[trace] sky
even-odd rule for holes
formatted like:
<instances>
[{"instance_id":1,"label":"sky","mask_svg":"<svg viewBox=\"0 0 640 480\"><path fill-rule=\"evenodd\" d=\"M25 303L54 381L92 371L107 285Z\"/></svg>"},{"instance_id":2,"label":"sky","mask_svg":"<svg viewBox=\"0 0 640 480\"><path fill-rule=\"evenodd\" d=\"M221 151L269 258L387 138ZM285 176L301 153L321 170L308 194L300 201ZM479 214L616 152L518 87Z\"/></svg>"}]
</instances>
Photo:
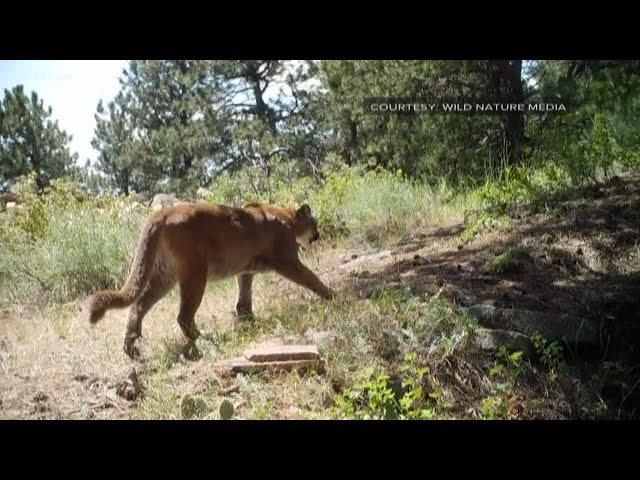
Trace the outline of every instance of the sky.
<instances>
[{"instance_id":1,"label":"sky","mask_svg":"<svg viewBox=\"0 0 640 480\"><path fill-rule=\"evenodd\" d=\"M32 91L36 91L46 107L52 106L52 118L58 120L60 128L73 136L70 146L71 151L79 154L78 164L84 165L87 159L95 160L98 152L93 149L90 144L94 132L95 122L94 115L98 102L101 98L106 103L114 98L119 89L118 79L129 61L121 60L0 60L0 98L4 97L4 90L22 84L27 95Z\"/></svg>"},{"instance_id":2,"label":"sky","mask_svg":"<svg viewBox=\"0 0 640 480\"><path fill-rule=\"evenodd\" d=\"M115 97L120 87L118 79L129 63L125 60L0 60L0 100L4 95L4 90L22 84L27 95L34 90L43 101L45 107L52 106L52 118L58 120L60 127L73 137L70 146L71 153L78 152L78 165L85 165L87 159L94 161L99 153L90 144L94 134L96 106L101 98L105 104ZM272 84L266 96L277 96L278 85ZM295 66L299 61L289 62Z\"/></svg>"}]
</instances>

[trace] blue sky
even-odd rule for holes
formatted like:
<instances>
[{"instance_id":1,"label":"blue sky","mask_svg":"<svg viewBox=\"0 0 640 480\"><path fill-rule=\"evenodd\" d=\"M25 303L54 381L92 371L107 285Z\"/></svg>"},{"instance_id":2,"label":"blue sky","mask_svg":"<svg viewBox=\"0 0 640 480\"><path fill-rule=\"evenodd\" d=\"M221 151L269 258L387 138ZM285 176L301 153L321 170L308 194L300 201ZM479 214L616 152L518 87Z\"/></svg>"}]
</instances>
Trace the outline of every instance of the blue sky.
<instances>
[{"instance_id":1,"label":"blue sky","mask_svg":"<svg viewBox=\"0 0 640 480\"><path fill-rule=\"evenodd\" d=\"M59 126L74 137L70 145L71 151L79 153L79 163L84 164L87 158L94 160L98 153L90 146L95 124L94 115L98 101L102 99L107 102L114 98L119 89L118 79L127 64L127 60L10 60L0 60L0 98L4 96L4 91L22 83L27 94L35 90L46 106L52 106L52 118L59 120Z\"/></svg>"}]
</instances>

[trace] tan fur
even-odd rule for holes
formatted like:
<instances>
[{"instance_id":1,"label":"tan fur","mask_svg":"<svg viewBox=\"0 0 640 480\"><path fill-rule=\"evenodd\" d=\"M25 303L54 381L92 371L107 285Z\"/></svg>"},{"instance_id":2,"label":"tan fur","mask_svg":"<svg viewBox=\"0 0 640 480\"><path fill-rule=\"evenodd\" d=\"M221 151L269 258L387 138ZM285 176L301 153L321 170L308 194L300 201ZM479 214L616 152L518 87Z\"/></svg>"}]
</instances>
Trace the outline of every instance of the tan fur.
<instances>
[{"instance_id":1,"label":"tan fur","mask_svg":"<svg viewBox=\"0 0 640 480\"><path fill-rule=\"evenodd\" d=\"M333 292L319 280L315 274L301 263L298 257L298 244L305 246L318 238L317 224L308 205L304 205L297 210L266 204L248 204L243 209L203 204L183 204L169 207L152 214L140 235L138 246L128 279L120 291L100 291L88 298L86 311L90 322L95 324L109 309L125 307L132 304L125 341L125 351L130 357L138 354L133 342L141 335L142 319L152 306L166 294L177 282L180 286L180 308L177 320L185 335L193 342L200 334L193 320L201 301L207 281L215 281L236 275L238 279L238 298L236 309L238 316L252 316L251 289L253 274L274 271L325 298L333 298Z\"/></svg>"}]
</instances>

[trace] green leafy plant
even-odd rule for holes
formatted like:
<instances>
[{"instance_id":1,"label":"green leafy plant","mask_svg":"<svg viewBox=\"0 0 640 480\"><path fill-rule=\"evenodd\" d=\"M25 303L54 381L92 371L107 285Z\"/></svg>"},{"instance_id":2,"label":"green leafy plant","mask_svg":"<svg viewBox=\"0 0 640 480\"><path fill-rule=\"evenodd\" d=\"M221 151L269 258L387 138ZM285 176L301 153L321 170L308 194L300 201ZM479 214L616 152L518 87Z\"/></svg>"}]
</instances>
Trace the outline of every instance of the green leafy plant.
<instances>
[{"instance_id":1,"label":"green leafy plant","mask_svg":"<svg viewBox=\"0 0 640 480\"><path fill-rule=\"evenodd\" d=\"M557 341L549 341L538 332L534 332L531 336L531 340L533 344L536 353L540 359L543 365L549 369L551 378L555 380L560 369L564 366L563 351L562 345Z\"/></svg>"},{"instance_id":2,"label":"green leafy plant","mask_svg":"<svg viewBox=\"0 0 640 480\"><path fill-rule=\"evenodd\" d=\"M105 288L118 288L126 275L130 256L133 252L140 227L148 212L145 207L127 197L111 197L87 198L78 185L68 180L56 179L40 195L35 189L35 180L31 175L17 185L23 207L0 223L0 240L5 247L0 253L0 303L32 302L36 299L50 299L56 301L68 301L95 290Z\"/></svg>"},{"instance_id":3,"label":"green leafy plant","mask_svg":"<svg viewBox=\"0 0 640 480\"><path fill-rule=\"evenodd\" d=\"M435 405L440 397L439 391L430 396L425 396L423 388L423 378L429 369L416 365L416 355L412 353L406 355L400 368L402 394L395 392L390 383L390 376L385 373L375 375L369 371L364 381L358 383L335 397L336 412L338 416L349 419L434 419L436 415Z\"/></svg>"},{"instance_id":4,"label":"green leafy plant","mask_svg":"<svg viewBox=\"0 0 640 480\"><path fill-rule=\"evenodd\" d=\"M493 380L490 393L483 401L481 413L484 419L507 419L518 402L518 398L513 389L515 382L525 371L525 366L523 362L523 351L508 352L504 346L500 346L496 353L496 361L489 371L489 377Z\"/></svg>"},{"instance_id":5,"label":"green leafy plant","mask_svg":"<svg viewBox=\"0 0 640 480\"><path fill-rule=\"evenodd\" d=\"M183 419L195 419L204 418L208 413L208 408L207 404L203 398L186 394L182 398L180 404L180 409L181 415Z\"/></svg>"}]
</instances>

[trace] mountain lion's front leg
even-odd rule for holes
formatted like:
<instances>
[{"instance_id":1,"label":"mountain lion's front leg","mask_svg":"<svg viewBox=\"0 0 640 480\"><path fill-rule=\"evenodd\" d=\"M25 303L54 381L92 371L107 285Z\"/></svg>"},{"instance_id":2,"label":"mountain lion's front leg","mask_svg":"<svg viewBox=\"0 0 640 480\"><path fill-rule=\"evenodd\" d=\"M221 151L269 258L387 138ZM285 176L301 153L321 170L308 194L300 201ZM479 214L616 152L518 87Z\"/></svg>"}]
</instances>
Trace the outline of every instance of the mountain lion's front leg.
<instances>
[{"instance_id":1,"label":"mountain lion's front leg","mask_svg":"<svg viewBox=\"0 0 640 480\"><path fill-rule=\"evenodd\" d=\"M321 297L327 299L333 299L335 296L334 292L329 288L308 268L297 259L289 263L282 263L275 268L276 272L288 279L314 292Z\"/></svg>"},{"instance_id":2,"label":"mountain lion's front leg","mask_svg":"<svg viewBox=\"0 0 640 480\"><path fill-rule=\"evenodd\" d=\"M246 318L250 319L253 318L252 305L252 286L253 274L242 274L237 276L238 296L236 307L236 313L239 318Z\"/></svg>"}]
</instances>

